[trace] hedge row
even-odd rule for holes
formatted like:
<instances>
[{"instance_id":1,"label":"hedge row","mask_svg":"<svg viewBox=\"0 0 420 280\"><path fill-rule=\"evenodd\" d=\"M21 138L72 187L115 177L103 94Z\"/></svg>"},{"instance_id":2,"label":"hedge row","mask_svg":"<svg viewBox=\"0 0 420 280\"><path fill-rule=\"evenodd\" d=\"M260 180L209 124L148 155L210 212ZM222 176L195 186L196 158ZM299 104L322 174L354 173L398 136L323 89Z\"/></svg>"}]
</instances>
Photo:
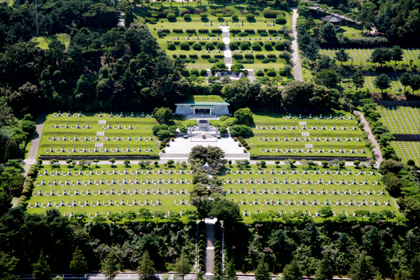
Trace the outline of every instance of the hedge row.
<instances>
[{"instance_id":1,"label":"hedge row","mask_svg":"<svg viewBox=\"0 0 420 280\"><path fill-rule=\"evenodd\" d=\"M241 135L240 137L239 135L238 140L242 145L245 149L250 150L250 147L246 141Z\"/></svg>"},{"instance_id":2,"label":"hedge row","mask_svg":"<svg viewBox=\"0 0 420 280\"><path fill-rule=\"evenodd\" d=\"M198 225L198 237L197 241L198 255L198 261L199 267L201 271L204 271L205 267L205 261L206 243L206 239L205 224L202 220Z\"/></svg>"},{"instance_id":3,"label":"hedge row","mask_svg":"<svg viewBox=\"0 0 420 280\"><path fill-rule=\"evenodd\" d=\"M215 224L215 234L214 239L215 237L214 244L214 273L217 274L221 274L222 272L222 247L221 240L222 242L221 224L218 220Z\"/></svg>"},{"instance_id":4,"label":"hedge row","mask_svg":"<svg viewBox=\"0 0 420 280\"><path fill-rule=\"evenodd\" d=\"M36 164L33 165L32 164L27 174L27 176L23 187L22 194L19 198L17 205L18 206L25 207L26 203L26 199L27 201L32 195L32 194L34 187L34 181L38 173Z\"/></svg>"}]
</instances>

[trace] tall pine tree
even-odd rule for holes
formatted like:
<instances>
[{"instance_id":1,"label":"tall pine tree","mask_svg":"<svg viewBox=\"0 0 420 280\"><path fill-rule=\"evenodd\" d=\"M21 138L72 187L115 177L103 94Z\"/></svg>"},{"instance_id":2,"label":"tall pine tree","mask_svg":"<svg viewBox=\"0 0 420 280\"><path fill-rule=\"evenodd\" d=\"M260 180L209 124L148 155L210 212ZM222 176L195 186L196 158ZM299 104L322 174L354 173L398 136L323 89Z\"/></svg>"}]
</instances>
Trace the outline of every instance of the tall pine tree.
<instances>
[{"instance_id":1,"label":"tall pine tree","mask_svg":"<svg viewBox=\"0 0 420 280\"><path fill-rule=\"evenodd\" d=\"M113 253L110 251L105 259L102 264L101 268L102 272L105 276L107 280L113 280L117 275L118 269L119 271L119 266L116 261L116 259Z\"/></svg>"},{"instance_id":2,"label":"tall pine tree","mask_svg":"<svg viewBox=\"0 0 420 280\"><path fill-rule=\"evenodd\" d=\"M83 254L83 253L78 246L73 254L73 258L70 264L70 268L73 274L77 276L78 278L79 279L81 275L82 275L87 272L88 268L87 263Z\"/></svg>"},{"instance_id":3,"label":"tall pine tree","mask_svg":"<svg viewBox=\"0 0 420 280\"><path fill-rule=\"evenodd\" d=\"M302 280L302 273L298 264L296 260L294 259L293 259L290 264L286 265L283 271L283 279L286 280Z\"/></svg>"},{"instance_id":4,"label":"tall pine tree","mask_svg":"<svg viewBox=\"0 0 420 280\"><path fill-rule=\"evenodd\" d=\"M6 162L11 159L18 159L22 156L21 155L19 147L19 143L17 139L7 140L5 147L5 153L4 162Z\"/></svg>"},{"instance_id":5,"label":"tall pine tree","mask_svg":"<svg viewBox=\"0 0 420 280\"><path fill-rule=\"evenodd\" d=\"M261 259L255 271L255 279L258 280L267 280L271 279L271 277L268 265L266 262L265 264L263 259Z\"/></svg>"},{"instance_id":6,"label":"tall pine tree","mask_svg":"<svg viewBox=\"0 0 420 280\"><path fill-rule=\"evenodd\" d=\"M360 256L356 261L350 268L348 275L350 279L357 280L366 280L371 279L375 276L373 267L370 263L366 258L366 252L362 252Z\"/></svg>"},{"instance_id":7,"label":"tall pine tree","mask_svg":"<svg viewBox=\"0 0 420 280\"><path fill-rule=\"evenodd\" d=\"M325 253L323 256L322 260L319 262L318 267L315 273L315 280L332 280L334 274L333 271L332 266L329 259L328 254L329 253Z\"/></svg>"},{"instance_id":8,"label":"tall pine tree","mask_svg":"<svg viewBox=\"0 0 420 280\"><path fill-rule=\"evenodd\" d=\"M50 272L51 274L50 268L47 262L46 258L42 252L41 251L38 262L33 264L33 270L32 275L35 280L50 280Z\"/></svg>"},{"instance_id":9,"label":"tall pine tree","mask_svg":"<svg viewBox=\"0 0 420 280\"><path fill-rule=\"evenodd\" d=\"M154 267L154 263L149 254L146 250L143 254L142 258L139 263L139 265L137 269L137 273L139 277L139 280L145 280L149 278L156 273L156 271Z\"/></svg>"}]
</instances>

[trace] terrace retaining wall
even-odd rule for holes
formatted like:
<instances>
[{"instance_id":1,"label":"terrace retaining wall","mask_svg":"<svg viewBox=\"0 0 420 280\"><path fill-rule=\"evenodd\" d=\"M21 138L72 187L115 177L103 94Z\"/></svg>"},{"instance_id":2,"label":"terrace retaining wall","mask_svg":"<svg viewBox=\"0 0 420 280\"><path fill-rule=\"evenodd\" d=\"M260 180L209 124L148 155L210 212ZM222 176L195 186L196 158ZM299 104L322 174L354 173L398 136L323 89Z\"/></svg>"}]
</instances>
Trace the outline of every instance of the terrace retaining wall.
<instances>
[{"instance_id":1,"label":"terrace retaining wall","mask_svg":"<svg viewBox=\"0 0 420 280\"><path fill-rule=\"evenodd\" d=\"M394 138L395 136L395 141L420 141L420 134L393 134Z\"/></svg>"},{"instance_id":2,"label":"terrace retaining wall","mask_svg":"<svg viewBox=\"0 0 420 280\"><path fill-rule=\"evenodd\" d=\"M337 157L317 156L257 156L255 157L251 156L252 161L253 160L285 160L289 159L300 160L305 159L305 160L326 161L334 160L336 159L348 161L357 161L355 160L364 161L370 161L373 159L369 157L347 157L345 156L341 157Z\"/></svg>"},{"instance_id":3,"label":"terrace retaining wall","mask_svg":"<svg viewBox=\"0 0 420 280\"><path fill-rule=\"evenodd\" d=\"M79 160L83 159L88 160L93 160L97 159L101 161L106 160L113 159L111 158L118 160L138 160L155 159L159 159L158 155L154 156L142 155L99 155L95 156L91 155L92 156L86 155L66 155L68 156L63 155L59 156L53 155L41 155L38 159L45 160L50 160L54 159L61 160L71 159L75 160Z\"/></svg>"},{"instance_id":4,"label":"terrace retaining wall","mask_svg":"<svg viewBox=\"0 0 420 280\"><path fill-rule=\"evenodd\" d=\"M373 100L376 104L384 106L420 106L420 101L405 101L387 100ZM356 100L355 103L360 104L361 104L359 100Z\"/></svg>"}]
</instances>

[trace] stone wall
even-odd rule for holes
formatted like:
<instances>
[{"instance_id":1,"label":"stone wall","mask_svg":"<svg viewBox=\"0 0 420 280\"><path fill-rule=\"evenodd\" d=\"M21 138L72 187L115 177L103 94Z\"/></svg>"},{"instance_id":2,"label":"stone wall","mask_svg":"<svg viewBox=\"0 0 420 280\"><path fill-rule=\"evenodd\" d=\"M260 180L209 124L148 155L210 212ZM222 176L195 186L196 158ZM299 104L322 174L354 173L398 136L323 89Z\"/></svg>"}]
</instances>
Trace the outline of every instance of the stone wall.
<instances>
[{"instance_id":1,"label":"stone wall","mask_svg":"<svg viewBox=\"0 0 420 280\"><path fill-rule=\"evenodd\" d=\"M420 134L393 134L394 138L395 136L395 141L420 141Z\"/></svg>"},{"instance_id":2,"label":"stone wall","mask_svg":"<svg viewBox=\"0 0 420 280\"><path fill-rule=\"evenodd\" d=\"M375 103L379 105L386 106L420 106L420 101L406 101L388 100L374 100ZM360 104L362 104L357 100L356 99L355 103Z\"/></svg>"},{"instance_id":3,"label":"stone wall","mask_svg":"<svg viewBox=\"0 0 420 280\"><path fill-rule=\"evenodd\" d=\"M97 159L101 161L106 161L112 158L116 159L117 160L144 160L159 159L158 155L154 156L140 155L108 155L110 156L102 155L92 156L86 155L87 156L82 155L66 156L62 155L60 156L46 155L42 155L38 157L42 160L52 160L50 159L65 160L70 159L75 160L79 160L83 159L88 160L93 160Z\"/></svg>"},{"instance_id":4,"label":"stone wall","mask_svg":"<svg viewBox=\"0 0 420 280\"><path fill-rule=\"evenodd\" d=\"M212 114L217 115L229 115L229 113L228 106L224 105L215 105L213 111L212 109Z\"/></svg>"},{"instance_id":5,"label":"stone wall","mask_svg":"<svg viewBox=\"0 0 420 280\"><path fill-rule=\"evenodd\" d=\"M175 114L186 115L190 115L194 113L194 111L191 107L191 105L177 105L176 109Z\"/></svg>"},{"instance_id":6,"label":"stone wall","mask_svg":"<svg viewBox=\"0 0 420 280\"><path fill-rule=\"evenodd\" d=\"M308 160L319 161L328 161L337 159L342 160L349 161L353 161L357 160L362 161L371 161L372 159L373 158L363 157L348 157L344 156L342 157L312 156L276 156L272 155L274 156L259 156L255 157L251 156L252 161L253 160L285 160L289 159L300 160L304 159Z\"/></svg>"}]
</instances>

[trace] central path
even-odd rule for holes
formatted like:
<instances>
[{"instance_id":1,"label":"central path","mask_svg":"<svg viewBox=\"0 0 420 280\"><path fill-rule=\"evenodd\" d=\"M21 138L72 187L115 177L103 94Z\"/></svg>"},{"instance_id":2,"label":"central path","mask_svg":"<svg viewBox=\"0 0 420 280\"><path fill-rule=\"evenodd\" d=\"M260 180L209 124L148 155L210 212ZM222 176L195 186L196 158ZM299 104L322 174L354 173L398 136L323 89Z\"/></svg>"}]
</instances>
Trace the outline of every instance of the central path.
<instances>
[{"instance_id":1,"label":"central path","mask_svg":"<svg viewBox=\"0 0 420 280\"><path fill-rule=\"evenodd\" d=\"M362 112L356 111L354 112L359 115L361 118L361 122L364 126L363 125L363 130L368 133L368 138L372 143L375 147L373 148L374 160L376 161L377 165L378 168L379 166L383 160L383 158L381 152L380 147L371 131L370 127Z\"/></svg>"},{"instance_id":2,"label":"central path","mask_svg":"<svg viewBox=\"0 0 420 280\"><path fill-rule=\"evenodd\" d=\"M206 244L205 265L205 275L213 275L214 269L214 245L215 227L215 223L217 219L207 219L209 218L205 219L206 229Z\"/></svg>"},{"instance_id":3,"label":"central path","mask_svg":"<svg viewBox=\"0 0 420 280\"><path fill-rule=\"evenodd\" d=\"M28 157L24 162L29 165L34 164L36 163L37 155L42 134L44 123L46 119L46 115L44 113L40 113L37 118L36 130L33 136L32 142L31 143L31 147L29 152Z\"/></svg>"},{"instance_id":4,"label":"central path","mask_svg":"<svg viewBox=\"0 0 420 280\"><path fill-rule=\"evenodd\" d=\"M296 28L297 22L298 17L297 8L293 8L292 33L292 55L293 61L294 79L297 81L303 81L303 79L300 61L299 54L299 49L297 41L297 32Z\"/></svg>"},{"instance_id":5,"label":"central path","mask_svg":"<svg viewBox=\"0 0 420 280\"><path fill-rule=\"evenodd\" d=\"M225 26L223 27L222 28L222 35L223 41L225 45L224 55L225 59L225 64L228 66L229 70L232 65L232 54L229 46L230 40L229 26Z\"/></svg>"}]
</instances>

